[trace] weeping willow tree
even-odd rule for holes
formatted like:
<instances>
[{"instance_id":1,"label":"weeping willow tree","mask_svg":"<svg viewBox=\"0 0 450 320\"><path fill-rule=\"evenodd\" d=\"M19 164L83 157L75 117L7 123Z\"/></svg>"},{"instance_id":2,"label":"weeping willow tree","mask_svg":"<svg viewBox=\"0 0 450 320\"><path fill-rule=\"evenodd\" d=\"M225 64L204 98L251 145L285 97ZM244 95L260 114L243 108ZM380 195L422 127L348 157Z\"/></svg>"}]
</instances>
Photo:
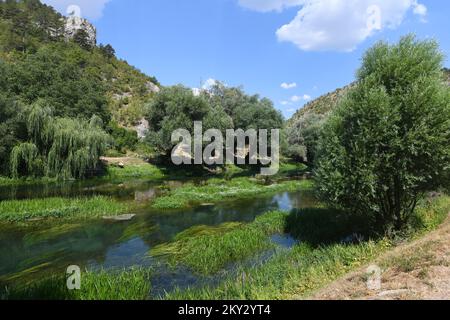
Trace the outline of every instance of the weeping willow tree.
<instances>
[{"instance_id":1,"label":"weeping willow tree","mask_svg":"<svg viewBox=\"0 0 450 320\"><path fill-rule=\"evenodd\" d=\"M29 137L29 141L16 146L11 153L11 173L13 177L30 176L44 176L62 179L83 178L91 170L95 169L99 163L99 159L110 143L110 136L102 128L102 120L95 115L90 121L75 119L54 117L50 108L38 103L31 108L28 114L26 123Z\"/></svg>"},{"instance_id":2,"label":"weeping willow tree","mask_svg":"<svg viewBox=\"0 0 450 320\"><path fill-rule=\"evenodd\" d=\"M17 177L22 174L29 175L35 175L43 172L42 163L39 158L39 151L35 144L31 143L23 143L13 148L11 152L11 160L10 160L12 176Z\"/></svg>"}]
</instances>

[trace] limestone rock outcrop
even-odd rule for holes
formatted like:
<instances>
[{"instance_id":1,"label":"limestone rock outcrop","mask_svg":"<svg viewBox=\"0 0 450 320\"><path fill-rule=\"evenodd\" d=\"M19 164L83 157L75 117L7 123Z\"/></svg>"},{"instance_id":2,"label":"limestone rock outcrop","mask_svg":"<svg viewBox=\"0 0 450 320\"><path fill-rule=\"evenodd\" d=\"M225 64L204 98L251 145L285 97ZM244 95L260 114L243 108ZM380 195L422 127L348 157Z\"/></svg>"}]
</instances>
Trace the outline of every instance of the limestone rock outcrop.
<instances>
[{"instance_id":1,"label":"limestone rock outcrop","mask_svg":"<svg viewBox=\"0 0 450 320\"><path fill-rule=\"evenodd\" d=\"M79 30L84 30L88 36L87 38L90 45L94 47L97 43L97 37L96 28L87 20L77 16L73 15L65 18L64 36L66 40L73 39L76 34Z\"/></svg>"}]
</instances>

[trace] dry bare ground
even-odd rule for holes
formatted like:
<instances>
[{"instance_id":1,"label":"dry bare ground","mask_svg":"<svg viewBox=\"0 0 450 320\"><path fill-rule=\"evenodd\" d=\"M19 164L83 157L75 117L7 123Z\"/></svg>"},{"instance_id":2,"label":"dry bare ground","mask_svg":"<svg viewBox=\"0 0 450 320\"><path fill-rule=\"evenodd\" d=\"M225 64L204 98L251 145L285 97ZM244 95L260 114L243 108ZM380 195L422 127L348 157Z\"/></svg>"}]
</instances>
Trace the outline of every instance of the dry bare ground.
<instances>
[{"instance_id":1,"label":"dry bare ground","mask_svg":"<svg viewBox=\"0 0 450 320\"><path fill-rule=\"evenodd\" d=\"M400 246L389 252L372 264L382 269L381 280L381 290L369 290L368 285L368 278L367 267L351 274L316 293L311 298L315 300L413 300L421 299L426 300L450 300L450 215L447 220L439 229L412 243Z\"/></svg>"},{"instance_id":2,"label":"dry bare ground","mask_svg":"<svg viewBox=\"0 0 450 320\"><path fill-rule=\"evenodd\" d=\"M130 165L139 165L146 164L146 162L138 158L134 157L130 157L126 156L128 157L101 157L100 160L107 165L110 165L117 166L121 164L125 166Z\"/></svg>"}]
</instances>

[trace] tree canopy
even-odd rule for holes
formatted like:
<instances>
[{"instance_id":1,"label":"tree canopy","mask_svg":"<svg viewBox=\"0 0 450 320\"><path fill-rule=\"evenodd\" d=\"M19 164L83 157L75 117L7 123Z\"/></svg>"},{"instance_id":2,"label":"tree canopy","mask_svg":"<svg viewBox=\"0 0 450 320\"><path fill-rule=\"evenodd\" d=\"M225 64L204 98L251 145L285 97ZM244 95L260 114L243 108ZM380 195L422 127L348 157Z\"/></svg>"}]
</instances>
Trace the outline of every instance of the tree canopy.
<instances>
[{"instance_id":1,"label":"tree canopy","mask_svg":"<svg viewBox=\"0 0 450 320\"><path fill-rule=\"evenodd\" d=\"M351 90L324 127L321 138L316 176L319 195L328 203L366 216L368 220L383 228L401 229L408 223L421 196L426 192L449 186L450 140L450 91L442 76L443 57L436 42L429 40L420 42L413 36L408 36L401 39L398 44L392 45L382 42L378 43L365 54L362 66L359 71L357 85Z\"/></svg>"},{"instance_id":2,"label":"tree canopy","mask_svg":"<svg viewBox=\"0 0 450 320\"><path fill-rule=\"evenodd\" d=\"M228 129L241 129L245 131L249 129L268 129L282 129L284 121L282 115L274 107L271 101L267 99L261 99L257 96L248 96L240 88L229 88L217 83L211 90L205 90L198 96L194 94L190 88L179 86L164 88L154 99L152 103L148 105L149 112L147 118L150 124L150 131L146 140L156 147L162 153L168 155L174 145L171 142L171 133L178 129L185 129L193 133L194 121L203 121L203 131L214 128L224 132Z\"/></svg>"},{"instance_id":3,"label":"tree canopy","mask_svg":"<svg viewBox=\"0 0 450 320\"><path fill-rule=\"evenodd\" d=\"M110 142L110 136L102 130L102 123L100 118L93 116L90 121L78 120L67 118L55 117L50 107L38 102L27 111L26 124L28 139L13 148L10 155L11 175L16 178L24 176L41 177L45 176L64 179L83 178L92 170L97 168L102 155Z\"/></svg>"},{"instance_id":4,"label":"tree canopy","mask_svg":"<svg viewBox=\"0 0 450 320\"><path fill-rule=\"evenodd\" d=\"M232 126L231 120L222 109L220 105L211 106L208 101L204 96L195 96L191 89L180 85L176 86L163 88L161 92L157 95L148 107L149 112L147 118L150 124L150 131L147 136L147 141L157 148L157 150L164 154L168 155L174 145L171 141L172 134L175 130L182 129L186 129L193 134L194 124L195 121L202 121L204 126L204 130L211 128L216 128L220 130L224 130Z\"/></svg>"}]
</instances>

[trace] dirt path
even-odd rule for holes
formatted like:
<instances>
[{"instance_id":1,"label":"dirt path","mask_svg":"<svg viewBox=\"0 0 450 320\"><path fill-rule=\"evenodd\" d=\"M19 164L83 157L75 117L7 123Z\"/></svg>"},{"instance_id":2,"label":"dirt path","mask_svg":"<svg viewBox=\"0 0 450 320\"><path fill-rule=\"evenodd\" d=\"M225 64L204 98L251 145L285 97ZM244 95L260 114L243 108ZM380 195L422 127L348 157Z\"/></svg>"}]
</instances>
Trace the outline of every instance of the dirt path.
<instances>
[{"instance_id":1,"label":"dirt path","mask_svg":"<svg viewBox=\"0 0 450 320\"><path fill-rule=\"evenodd\" d=\"M105 163L105 164L110 165L116 165L123 164L124 166L133 165L144 165L147 163L141 159L134 157L114 157L116 158L110 157L102 157L99 159Z\"/></svg>"},{"instance_id":2,"label":"dirt path","mask_svg":"<svg viewBox=\"0 0 450 320\"><path fill-rule=\"evenodd\" d=\"M360 300L413 300L417 299L432 300L450 300L450 216L442 227L419 240L407 245L402 245L385 255L372 264L381 268L381 290L369 290L368 285L368 278L367 267L351 274L323 289L311 297L312 299L345 300L355 299Z\"/></svg>"}]
</instances>

